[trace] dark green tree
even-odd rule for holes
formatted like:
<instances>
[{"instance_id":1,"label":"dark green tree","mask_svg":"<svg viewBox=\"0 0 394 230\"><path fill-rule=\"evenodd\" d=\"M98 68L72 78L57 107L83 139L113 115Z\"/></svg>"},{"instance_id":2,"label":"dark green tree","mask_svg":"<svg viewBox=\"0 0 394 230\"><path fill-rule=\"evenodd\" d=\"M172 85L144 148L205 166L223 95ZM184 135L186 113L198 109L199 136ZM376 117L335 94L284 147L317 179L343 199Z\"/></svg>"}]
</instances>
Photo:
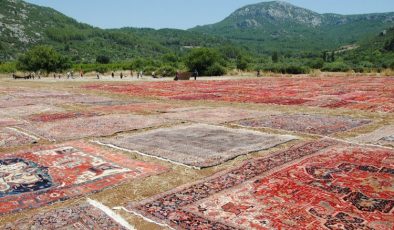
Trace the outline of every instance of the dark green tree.
<instances>
[{"instance_id":1,"label":"dark green tree","mask_svg":"<svg viewBox=\"0 0 394 230\"><path fill-rule=\"evenodd\" d=\"M272 55L272 60L275 64L276 63L279 61L279 57L278 52L274 52Z\"/></svg>"},{"instance_id":2,"label":"dark green tree","mask_svg":"<svg viewBox=\"0 0 394 230\"><path fill-rule=\"evenodd\" d=\"M71 67L71 64L69 59L62 56L55 50L49 46L41 45L32 48L23 55L19 57L17 64L17 69L25 71L41 71L46 73L62 71Z\"/></svg>"},{"instance_id":3,"label":"dark green tree","mask_svg":"<svg viewBox=\"0 0 394 230\"><path fill-rule=\"evenodd\" d=\"M110 62L110 58L108 56L104 55L99 55L98 57L97 55L96 61L97 63L104 64L109 64Z\"/></svg>"},{"instance_id":4,"label":"dark green tree","mask_svg":"<svg viewBox=\"0 0 394 230\"><path fill-rule=\"evenodd\" d=\"M214 72L215 72L214 76L215 75L217 75L219 71L216 71L217 69L223 69L218 67L219 64L222 68L224 63L223 58L220 54L216 49L204 48L199 48L191 50L191 51L187 56L185 60L185 64L187 68L191 71L197 70L198 71L200 75L210 75ZM213 71L214 68L216 70L215 71Z\"/></svg>"}]
</instances>

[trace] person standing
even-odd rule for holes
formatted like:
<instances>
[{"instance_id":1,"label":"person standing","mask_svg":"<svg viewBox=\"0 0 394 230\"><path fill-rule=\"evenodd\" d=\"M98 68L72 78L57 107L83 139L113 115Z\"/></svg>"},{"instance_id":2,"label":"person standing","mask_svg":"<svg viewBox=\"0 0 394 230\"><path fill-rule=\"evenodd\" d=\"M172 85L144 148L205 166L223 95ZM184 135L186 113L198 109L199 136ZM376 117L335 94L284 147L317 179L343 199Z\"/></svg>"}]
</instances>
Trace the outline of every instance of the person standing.
<instances>
[{"instance_id":1,"label":"person standing","mask_svg":"<svg viewBox=\"0 0 394 230\"><path fill-rule=\"evenodd\" d=\"M114 78L114 74L113 70L111 74L112 78Z\"/></svg>"},{"instance_id":2,"label":"person standing","mask_svg":"<svg viewBox=\"0 0 394 230\"><path fill-rule=\"evenodd\" d=\"M120 79L123 79L123 73L121 71L120 75Z\"/></svg>"},{"instance_id":3,"label":"person standing","mask_svg":"<svg viewBox=\"0 0 394 230\"><path fill-rule=\"evenodd\" d=\"M194 80L196 80L198 76L198 72L196 68L193 73Z\"/></svg>"}]
</instances>

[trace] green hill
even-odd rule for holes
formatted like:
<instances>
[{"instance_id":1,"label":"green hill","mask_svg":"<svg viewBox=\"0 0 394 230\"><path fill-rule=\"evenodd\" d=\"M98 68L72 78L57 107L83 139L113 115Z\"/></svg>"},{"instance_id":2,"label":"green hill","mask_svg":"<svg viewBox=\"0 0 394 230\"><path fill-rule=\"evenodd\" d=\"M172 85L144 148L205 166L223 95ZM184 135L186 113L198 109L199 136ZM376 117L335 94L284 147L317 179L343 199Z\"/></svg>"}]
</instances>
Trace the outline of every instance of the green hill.
<instances>
[{"instance_id":1,"label":"green hill","mask_svg":"<svg viewBox=\"0 0 394 230\"><path fill-rule=\"evenodd\" d=\"M128 28L105 30L81 23L58 12L50 8L38 6L19 0L0 0L0 61L15 59L18 55L24 52L31 47L38 44L46 44L54 46L57 50L70 57L75 62L93 62L98 55L103 54L109 56L113 60L125 60L137 57L153 57L170 52L180 52L191 47L202 46L208 47L213 46L219 46L224 43L226 43L225 39L200 34L195 32L171 29L164 29L160 30Z\"/></svg>"},{"instance_id":2,"label":"green hill","mask_svg":"<svg viewBox=\"0 0 394 230\"><path fill-rule=\"evenodd\" d=\"M350 51L340 52L339 56L343 58L346 62L353 66L355 70L362 69L372 69L381 68L379 69L389 68L394 69L394 27L381 31L378 35L370 39L366 39L359 43L359 45L356 49L348 50Z\"/></svg>"},{"instance_id":3,"label":"green hill","mask_svg":"<svg viewBox=\"0 0 394 230\"><path fill-rule=\"evenodd\" d=\"M246 47L251 51L257 53L271 53L275 51L289 52L294 51L318 51L326 49L334 49L341 46L354 43L369 36L373 36L384 29L394 25L394 13L367 14L357 15L321 14L280 1L273 1L250 5L240 8L222 21L212 25L200 26L191 29L191 31L200 32L211 35L218 35L236 42Z\"/></svg>"}]
</instances>

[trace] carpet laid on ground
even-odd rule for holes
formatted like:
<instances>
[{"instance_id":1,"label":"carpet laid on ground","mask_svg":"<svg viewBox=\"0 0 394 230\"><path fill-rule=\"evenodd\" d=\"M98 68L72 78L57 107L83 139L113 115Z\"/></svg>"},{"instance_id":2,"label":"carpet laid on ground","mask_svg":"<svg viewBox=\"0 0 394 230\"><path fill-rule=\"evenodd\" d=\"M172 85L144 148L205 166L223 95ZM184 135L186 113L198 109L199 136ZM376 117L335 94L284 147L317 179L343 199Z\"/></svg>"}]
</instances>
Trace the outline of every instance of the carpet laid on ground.
<instances>
[{"instance_id":1,"label":"carpet laid on ground","mask_svg":"<svg viewBox=\"0 0 394 230\"><path fill-rule=\"evenodd\" d=\"M54 140L59 141L76 139L88 137L96 137L112 135L118 132L140 129L158 126L169 123L167 119L154 116L148 116L125 114L113 114L109 115L88 117L83 117L72 119L59 120L56 122L33 122L18 126L19 127L30 132L50 140Z\"/></svg>"},{"instance_id":2,"label":"carpet laid on ground","mask_svg":"<svg viewBox=\"0 0 394 230\"><path fill-rule=\"evenodd\" d=\"M107 215L99 209L91 205L87 204L83 204L81 205L59 209L47 212L13 222L0 227L0 229L9 230L32 229L64 229L75 230L79 229L104 230L126 230L127 228L123 227L113 219Z\"/></svg>"},{"instance_id":3,"label":"carpet laid on ground","mask_svg":"<svg viewBox=\"0 0 394 230\"><path fill-rule=\"evenodd\" d=\"M174 112L166 113L162 115L165 117L171 119L181 120L188 121L204 123L213 124L217 124L234 121L250 118L266 116L271 114L274 112L265 112L250 110L240 109L228 107L220 107L218 108L185 109L181 110L173 110Z\"/></svg>"},{"instance_id":4,"label":"carpet laid on ground","mask_svg":"<svg viewBox=\"0 0 394 230\"><path fill-rule=\"evenodd\" d=\"M0 148L3 148L16 147L31 144L36 142L39 139L13 128L1 128L0 126Z\"/></svg>"},{"instance_id":5,"label":"carpet laid on ground","mask_svg":"<svg viewBox=\"0 0 394 230\"><path fill-rule=\"evenodd\" d=\"M0 127L6 127L13 126L24 123L21 121L10 118L0 118Z\"/></svg>"},{"instance_id":6,"label":"carpet laid on ground","mask_svg":"<svg viewBox=\"0 0 394 230\"><path fill-rule=\"evenodd\" d=\"M364 143L373 144L384 145L394 147L394 125L388 125L369 133L361 135L360 136L353 139L352 140L357 142Z\"/></svg>"},{"instance_id":7,"label":"carpet laid on ground","mask_svg":"<svg viewBox=\"0 0 394 230\"><path fill-rule=\"evenodd\" d=\"M138 151L142 153L190 166L199 167L207 167L217 165L235 157L255 151L267 149L289 141L295 139L293 136L273 135L260 132L238 129L234 129L218 126L202 124L189 125L158 129L134 135L126 134L102 139L103 144L108 144L130 150Z\"/></svg>"},{"instance_id":8,"label":"carpet laid on ground","mask_svg":"<svg viewBox=\"0 0 394 230\"><path fill-rule=\"evenodd\" d=\"M63 108L51 105L37 104L38 105L33 105L19 106L4 108L0 108L0 117L10 117L15 118L32 115L34 114L43 113L63 112L64 110Z\"/></svg>"},{"instance_id":9,"label":"carpet laid on ground","mask_svg":"<svg viewBox=\"0 0 394 230\"><path fill-rule=\"evenodd\" d=\"M56 146L44 146L21 152L0 155L0 215L7 213L19 211L29 208L37 208L47 204L99 191L116 185L129 179L139 178L164 172L166 168L155 164L136 161L132 160L121 154L107 150L102 149L96 146L82 142L71 142Z\"/></svg>"},{"instance_id":10,"label":"carpet laid on ground","mask_svg":"<svg viewBox=\"0 0 394 230\"><path fill-rule=\"evenodd\" d=\"M146 82L135 84L90 84L81 86L86 89L98 90L135 96L139 97L144 96L166 98L180 100L201 100L254 103L285 105L295 105L316 106L333 109L338 108L353 109L378 112L394 112L394 98L392 93L394 89L394 78L390 77L333 77L266 77L258 79L225 80L211 81L193 81L171 82Z\"/></svg>"},{"instance_id":11,"label":"carpet laid on ground","mask_svg":"<svg viewBox=\"0 0 394 230\"><path fill-rule=\"evenodd\" d=\"M300 114L282 114L276 115L266 116L262 118L241 121L237 123L239 125L256 128L261 128L265 127L269 128L280 129L297 132L301 132L311 134L325 135L329 135L334 133L346 131L372 122L370 120L360 119L354 119L349 117L337 116L318 115Z\"/></svg>"},{"instance_id":12,"label":"carpet laid on ground","mask_svg":"<svg viewBox=\"0 0 394 230\"><path fill-rule=\"evenodd\" d=\"M394 150L375 147L362 147L323 139L316 141L304 143L259 159L248 161L241 166L215 175L205 179L156 196L137 203L129 203L128 209L156 222L168 225L176 229L359 229L393 229L394 185Z\"/></svg>"}]
</instances>

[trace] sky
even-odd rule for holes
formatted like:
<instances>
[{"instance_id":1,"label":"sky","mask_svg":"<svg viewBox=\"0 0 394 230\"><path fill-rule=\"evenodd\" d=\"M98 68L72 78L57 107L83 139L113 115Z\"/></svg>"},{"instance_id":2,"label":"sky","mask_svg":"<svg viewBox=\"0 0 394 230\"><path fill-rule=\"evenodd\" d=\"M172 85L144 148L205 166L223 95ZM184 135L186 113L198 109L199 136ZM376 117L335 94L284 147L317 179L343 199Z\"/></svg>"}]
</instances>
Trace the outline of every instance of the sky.
<instances>
[{"instance_id":1,"label":"sky","mask_svg":"<svg viewBox=\"0 0 394 230\"><path fill-rule=\"evenodd\" d=\"M53 8L78 21L102 28L141 27L146 27L158 29L163 28L171 28L186 29L201 25L216 23L222 20L238 8L250 4L258 3L265 0L26 0L28 2ZM394 0L286 0L291 4L312 10L319 13L358 14L365 13L394 12Z\"/></svg>"}]
</instances>

